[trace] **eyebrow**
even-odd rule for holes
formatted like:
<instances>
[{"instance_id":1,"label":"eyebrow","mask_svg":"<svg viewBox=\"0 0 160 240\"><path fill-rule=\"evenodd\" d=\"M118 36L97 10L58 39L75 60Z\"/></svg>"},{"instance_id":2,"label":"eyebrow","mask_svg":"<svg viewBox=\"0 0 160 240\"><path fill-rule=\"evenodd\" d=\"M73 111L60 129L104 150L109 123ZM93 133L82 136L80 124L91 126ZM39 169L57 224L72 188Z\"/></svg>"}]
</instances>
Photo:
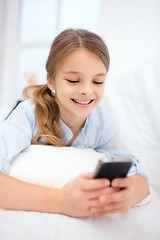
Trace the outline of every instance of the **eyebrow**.
<instances>
[{"instance_id":1,"label":"eyebrow","mask_svg":"<svg viewBox=\"0 0 160 240\"><path fill-rule=\"evenodd\" d=\"M82 74L80 72L74 71L65 71L62 73L67 74ZM95 76L106 76L107 73L102 72L102 73L95 74Z\"/></svg>"}]
</instances>

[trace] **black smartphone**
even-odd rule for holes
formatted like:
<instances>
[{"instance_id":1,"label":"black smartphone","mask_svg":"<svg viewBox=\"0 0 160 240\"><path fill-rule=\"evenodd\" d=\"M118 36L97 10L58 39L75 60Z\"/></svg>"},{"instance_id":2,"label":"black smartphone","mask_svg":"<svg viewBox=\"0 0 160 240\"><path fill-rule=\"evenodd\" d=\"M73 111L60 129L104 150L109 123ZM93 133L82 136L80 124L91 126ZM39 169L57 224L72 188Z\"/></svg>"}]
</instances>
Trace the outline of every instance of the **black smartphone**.
<instances>
[{"instance_id":1,"label":"black smartphone","mask_svg":"<svg viewBox=\"0 0 160 240\"><path fill-rule=\"evenodd\" d=\"M126 177L129 170L132 165L132 160L131 158L123 159L125 160L124 162L122 157L121 161L116 161L116 157L115 160L111 162L105 162L101 160L99 161L94 173L93 178L106 178L110 180L111 181L116 178L121 178Z\"/></svg>"}]
</instances>

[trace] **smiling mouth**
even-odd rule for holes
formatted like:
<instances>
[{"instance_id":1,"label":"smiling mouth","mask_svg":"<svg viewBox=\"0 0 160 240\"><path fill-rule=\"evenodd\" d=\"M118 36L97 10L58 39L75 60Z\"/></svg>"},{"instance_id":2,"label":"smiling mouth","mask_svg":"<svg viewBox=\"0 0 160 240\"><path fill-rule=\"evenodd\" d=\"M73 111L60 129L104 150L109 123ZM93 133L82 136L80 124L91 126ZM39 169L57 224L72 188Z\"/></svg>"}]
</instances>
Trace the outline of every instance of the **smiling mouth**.
<instances>
[{"instance_id":1,"label":"smiling mouth","mask_svg":"<svg viewBox=\"0 0 160 240\"><path fill-rule=\"evenodd\" d=\"M86 101L82 101L74 99L71 99L73 102L84 105L87 105L94 101L94 99Z\"/></svg>"}]
</instances>

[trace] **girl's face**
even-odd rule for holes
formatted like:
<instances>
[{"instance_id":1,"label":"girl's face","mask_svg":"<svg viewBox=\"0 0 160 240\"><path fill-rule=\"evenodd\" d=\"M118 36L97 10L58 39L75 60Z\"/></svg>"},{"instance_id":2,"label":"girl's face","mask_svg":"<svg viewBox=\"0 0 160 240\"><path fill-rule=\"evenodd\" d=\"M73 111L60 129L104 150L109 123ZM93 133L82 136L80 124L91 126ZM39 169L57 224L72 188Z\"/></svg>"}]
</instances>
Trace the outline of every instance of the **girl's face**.
<instances>
[{"instance_id":1,"label":"girl's face","mask_svg":"<svg viewBox=\"0 0 160 240\"><path fill-rule=\"evenodd\" d=\"M48 86L51 90L55 90L55 98L59 106L60 110L60 117L66 124L74 121L75 120L80 120L85 121L87 116L100 101L103 95L105 83L105 79L107 72L106 68L102 61L93 53L87 50L82 49L78 49L71 53L65 60L56 75L54 80L48 80Z\"/></svg>"}]
</instances>

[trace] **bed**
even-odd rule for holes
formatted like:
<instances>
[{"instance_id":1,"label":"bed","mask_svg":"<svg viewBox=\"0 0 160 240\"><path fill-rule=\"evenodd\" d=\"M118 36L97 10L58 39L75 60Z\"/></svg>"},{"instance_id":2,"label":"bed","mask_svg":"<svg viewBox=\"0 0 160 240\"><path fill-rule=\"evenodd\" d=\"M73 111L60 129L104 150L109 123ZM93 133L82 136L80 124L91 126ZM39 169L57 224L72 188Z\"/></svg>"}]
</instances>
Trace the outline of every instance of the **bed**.
<instances>
[{"instance_id":1,"label":"bed","mask_svg":"<svg viewBox=\"0 0 160 240\"><path fill-rule=\"evenodd\" d=\"M45 239L50 240L74 239L79 240L96 240L101 239L118 240L122 239L129 240L160 240L160 185L159 181L160 171L160 113L159 108L160 96L159 92L160 88L160 69L157 63L160 61L156 58L149 63L145 63L129 71L124 73L120 76L111 80L109 78L107 94L102 103L114 115L129 151L141 159L145 168L149 181L150 186L153 191L153 201L144 207L134 207L127 212L119 214L112 214L101 217L78 218L74 218L57 214L40 213L34 212L0 210L0 239L5 240L32 240L36 239L43 240ZM61 187L66 183L81 173L92 171L103 154L98 153L91 149L79 149L71 147L65 147L61 148L50 146L45 146L31 145L17 156L12 163L9 174L20 179L46 186ZM37 168L37 161L39 167Z\"/></svg>"}]
</instances>

